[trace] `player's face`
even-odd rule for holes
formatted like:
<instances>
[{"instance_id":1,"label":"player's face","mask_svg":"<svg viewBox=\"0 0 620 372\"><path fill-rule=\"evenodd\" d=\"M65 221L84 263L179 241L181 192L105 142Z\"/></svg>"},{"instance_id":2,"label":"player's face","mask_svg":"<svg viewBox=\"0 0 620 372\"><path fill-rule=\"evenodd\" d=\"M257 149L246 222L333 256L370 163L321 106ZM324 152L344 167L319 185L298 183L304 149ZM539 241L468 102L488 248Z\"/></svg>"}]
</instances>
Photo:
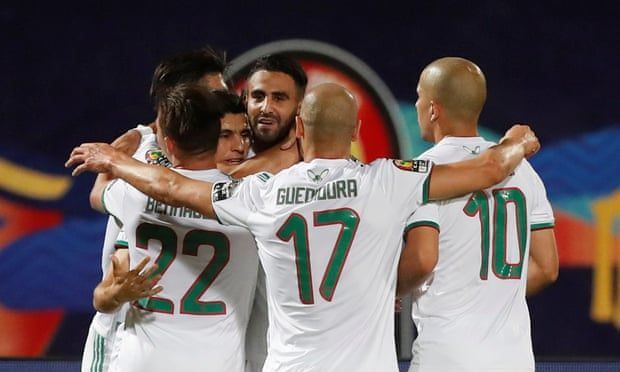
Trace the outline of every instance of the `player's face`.
<instances>
[{"instance_id":1,"label":"player's face","mask_svg":"<svg viewBox=\"0 0 620 372\"><path fill-rule=\"evenodd\" d=\"M251 132L248 123L246 114L233 114L229 113L224 115L221 121L221 128L215 155L215 160L217 168L223 172L228 174L247 157L251 141Z\"/></svg>"},{"instance_id":2,"label":"player's face","mask_svg":"<svg viewBox=\"0 0 620 372\"><path fill-rule=\"evenodd\" d=\"M228 86L227 86L221 73L208 73L203 76L198 82L198 84L210 90L228 90Z\"/></svg>"},{"instance_id":3,"label":"player's face","mask_svg":"<svg viewBox=\"0 0 620 372\"><path fill-rule=\"evenodd\" d=\"M418 97L415 103L415 106L417 114L417 118L420 129L420 137L426 141L434 142L434 137L432 129L432 125L430 120L431 112L430 114L431 107L431 103L425 88L421 82L417 86L416 92Z\"/></svg>"},{"instance_id":4,"label":"player's face","mask_svg":"<svg viewBox=\"0 0 620 372\"><path fill-rule=\"evenodd\" d=\"M278 143L288 136L289 132L293 125L301 97L298 97L297 90L293 78L285 73L261 70L254 73L247 82L247 109L254 136L254 151L260 152Z\"/></svg>"}]
</instances>

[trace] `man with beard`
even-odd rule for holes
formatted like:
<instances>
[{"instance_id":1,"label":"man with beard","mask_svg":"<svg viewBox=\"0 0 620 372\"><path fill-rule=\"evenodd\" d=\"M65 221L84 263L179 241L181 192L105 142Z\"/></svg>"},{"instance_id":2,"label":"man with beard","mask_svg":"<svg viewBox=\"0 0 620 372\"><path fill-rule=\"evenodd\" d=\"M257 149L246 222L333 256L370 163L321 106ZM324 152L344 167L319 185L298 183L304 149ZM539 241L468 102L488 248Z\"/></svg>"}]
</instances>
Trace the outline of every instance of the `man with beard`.
<instances>
[{"instance_id":1,"label":"man with beard","mask_svg":"<svg viewBox=\"0 0 620 372\"><path fill-rule=\"evenodd\" d=\"M246 99L247 111L254 137L252 148L255 156L242 164L231 175L238 178L261 171L275 172L280 169L285 168L302 160L299 146L296 140L294 126L295 118L304 95L307 84L307 77L303 69L297 61L283 54L275 54L262 57L255 62L248 75L245 93Z\"/></svg>"},{"instance_id":2,"label":"man with beard","mask_svg":"<svg viewBox=\"0 0 620 372\"><path fill-rule=\"evenodd\" d=\"M306 73L296 60L281 54L263 56L255 62L248 75L245 92L248 117L254 135L252 149L255 154L253 158L247 160L230 173L233 177L241 177L263 171L269 171L275 173L280 169L285 168L302 160L295 134L295 118L304 95L307 83ZM261 264L259 269L254 303L247 331L246 342L246 372L261 371L267 354L267 327L268 329L265 277Z\"/></svg>"},{"instance_id":3,"label":"man with beard","mask_svg":"<svg viewBox=\"0 0 620 372\"><path fill-rule=\"evenodd\" d=\"M497 183L513 171L523 157L537 152L538 142L528 127L514 126L499 145L466 162L447 165L434 165L424 160L409 161L382 159L366 165L350 159L351 142L358 137L357 103L351 93L334 84L322 84L305 98L297 120L297 135L301 140L305 155L304 162L292 167L273 177L264 172L241 181L213 184L189 179L165 168L141 164L103 144L84 144L73 151L65 166L76 166L74 176L84 171L108 172L127 181L143 192L169 205L186 206L209 217L218 217L222 222L249 228L257 240L260 258L267 272L270 310L269 355L264 370L313 370L320 371L349 369L373 371L398 369L394 344L392 315L402 228L408 216L425 201L453 197Z\"/></svg>"}]
</instances>

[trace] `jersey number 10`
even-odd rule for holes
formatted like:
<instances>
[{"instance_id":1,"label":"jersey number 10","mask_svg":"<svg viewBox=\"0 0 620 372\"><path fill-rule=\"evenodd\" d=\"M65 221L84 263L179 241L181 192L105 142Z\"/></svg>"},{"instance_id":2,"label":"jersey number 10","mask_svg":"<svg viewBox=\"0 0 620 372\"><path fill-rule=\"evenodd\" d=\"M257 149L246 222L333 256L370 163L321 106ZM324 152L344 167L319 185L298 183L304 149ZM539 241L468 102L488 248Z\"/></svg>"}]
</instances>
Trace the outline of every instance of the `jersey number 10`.
<instances>
[{"instance_id":1,"label":"jersey number 10","mask_svg":"<svg viewBox=\"0 0 620 372\"><path fill-rule=\"evenodd\" d=\"M480 277L483 281L488 279L490 250L492 250L492 270L496 277L502 279L520 279L522 274L528 227L527 223L525 197L521 190L514 188L492 189L492 195L495 205L494 213L492 222L493 226L493 236L491 240L491 223L489 203L489 198L485 192L481 191L474 192L462 210L469 216L473 217L478 214L481 226L481 260ZM507 253L506 233L507 229L507 207L508 203L514 203L516 227L518 240L519 258L518 263L508 263L506 259Z\"/></svg>"}]
</instances>

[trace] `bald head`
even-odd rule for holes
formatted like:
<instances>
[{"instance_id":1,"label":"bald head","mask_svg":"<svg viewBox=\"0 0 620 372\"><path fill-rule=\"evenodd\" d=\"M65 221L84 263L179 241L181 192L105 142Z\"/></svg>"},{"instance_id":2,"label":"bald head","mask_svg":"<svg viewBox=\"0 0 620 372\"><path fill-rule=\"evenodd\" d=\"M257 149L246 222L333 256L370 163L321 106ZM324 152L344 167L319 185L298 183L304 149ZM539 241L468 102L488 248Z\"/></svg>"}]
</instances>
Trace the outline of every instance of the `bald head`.
<instances>
[{"instance_id":1,"label":"bald head","mask_svg":"<svg viewBox=\"0 0 620 372\"><path fill-rule=\"evenodd\" d=\"M486 99L486 80L483 73L477 65L466 59L455 57L446 57L434 61L424 69L420 77L419 86L428 94L429 98L442 105L450 117L458 120L477 121Z\"/></svg>"},{"instance_id":2,"label":"bald head","mask_svg":"<svg viewBox=\"0 0 620 372\"><path fill-rule=\"evenodd\" d=\"M309 140L313 141L317 144L332 144L336 142L348 143L349 145L357 124L358 110L356 100L353 94L340 85L330 83L326 83L317 86L308 92L303 99L300 110L300 116L304 123L304 129Z\"/></svg>"}]
</instances>

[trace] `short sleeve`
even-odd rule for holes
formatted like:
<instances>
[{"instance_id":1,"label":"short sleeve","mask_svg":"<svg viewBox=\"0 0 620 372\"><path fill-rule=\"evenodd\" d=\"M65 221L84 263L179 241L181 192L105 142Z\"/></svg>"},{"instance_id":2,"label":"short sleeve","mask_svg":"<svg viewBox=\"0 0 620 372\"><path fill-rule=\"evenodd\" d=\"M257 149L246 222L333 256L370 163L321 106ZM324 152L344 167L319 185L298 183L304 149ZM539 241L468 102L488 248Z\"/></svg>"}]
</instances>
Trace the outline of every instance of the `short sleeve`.
<instances>
[{"instance_id":1,"label":"short sleeve","mask_svg":"<svg viewBox=\"0 0 620 372\"><path fill-rule=\"evenodd\" d=\"M252 187L256 176L250 176L240 180L232 180L215 183L213 186L212 196L213 208L219 222L225 225L233 225L237 226L248 227L249 216L253 213L256 207L253 200Z\"/></svg>"},{"instance_id":2,"label":"short sleeve","mask_svg":"<svg viewBox=\"0 0 620 372\"><path fill-rule=\"evenodd\" d=\"M114 244L114 246L115 250L122 249L127 249L128 247L128 243L126 235L124 229L121 229L119 232Z\"/></svg>"},{"instance_id":3,"label":"short sleeve","mask_svg":"<svg viewBox=\"0 0 620 372\"><path fill-rule=\"evenodd\" d=\"M408 218L404 232L405 236L411 229L421 226L428 226L440 230L439 219L439 207L437 203L433 202L434 203L428 203L421 206Z\"/></svg>"},{"instance_id":4,"label":"short sleeve","mask_svg":"<svg viewBox=\"0 0 620 372\"><path fill-rule=\"evenodd\" d=\"M532 177L534 195L533 202L530 225L531 230L536 230L554 227L555 222L552 208L547 196L545 186L537 173L532 169L533 176Z\"/></svg>"},{"instance_id":5,"label":"short sleeve","mask_svg":"<svg viewBox=\"0 0 620 372\"><path fill-rule=\"evenodd\" d=\"M108 183L102 195L102 202L105 212L114 218L118 226L122 226L123 222L122 215L125 198L128 188L127 184L123 181L119 179L116 179Z\"/></svg>"},{"instance_id":6,"label":"short sleeve","mask_svg":"<svg viewBox=\"0 0 620 372\"><path fill-rule=\"evenodd\" d=\"M387 160L383 166L382 182L385 182L386 191L397 206L404 208L409 214L428 201L430 175L432 170L433 163L429 160L423 159L415 159L413 160Z\"/></svg>"}]
</instances>

